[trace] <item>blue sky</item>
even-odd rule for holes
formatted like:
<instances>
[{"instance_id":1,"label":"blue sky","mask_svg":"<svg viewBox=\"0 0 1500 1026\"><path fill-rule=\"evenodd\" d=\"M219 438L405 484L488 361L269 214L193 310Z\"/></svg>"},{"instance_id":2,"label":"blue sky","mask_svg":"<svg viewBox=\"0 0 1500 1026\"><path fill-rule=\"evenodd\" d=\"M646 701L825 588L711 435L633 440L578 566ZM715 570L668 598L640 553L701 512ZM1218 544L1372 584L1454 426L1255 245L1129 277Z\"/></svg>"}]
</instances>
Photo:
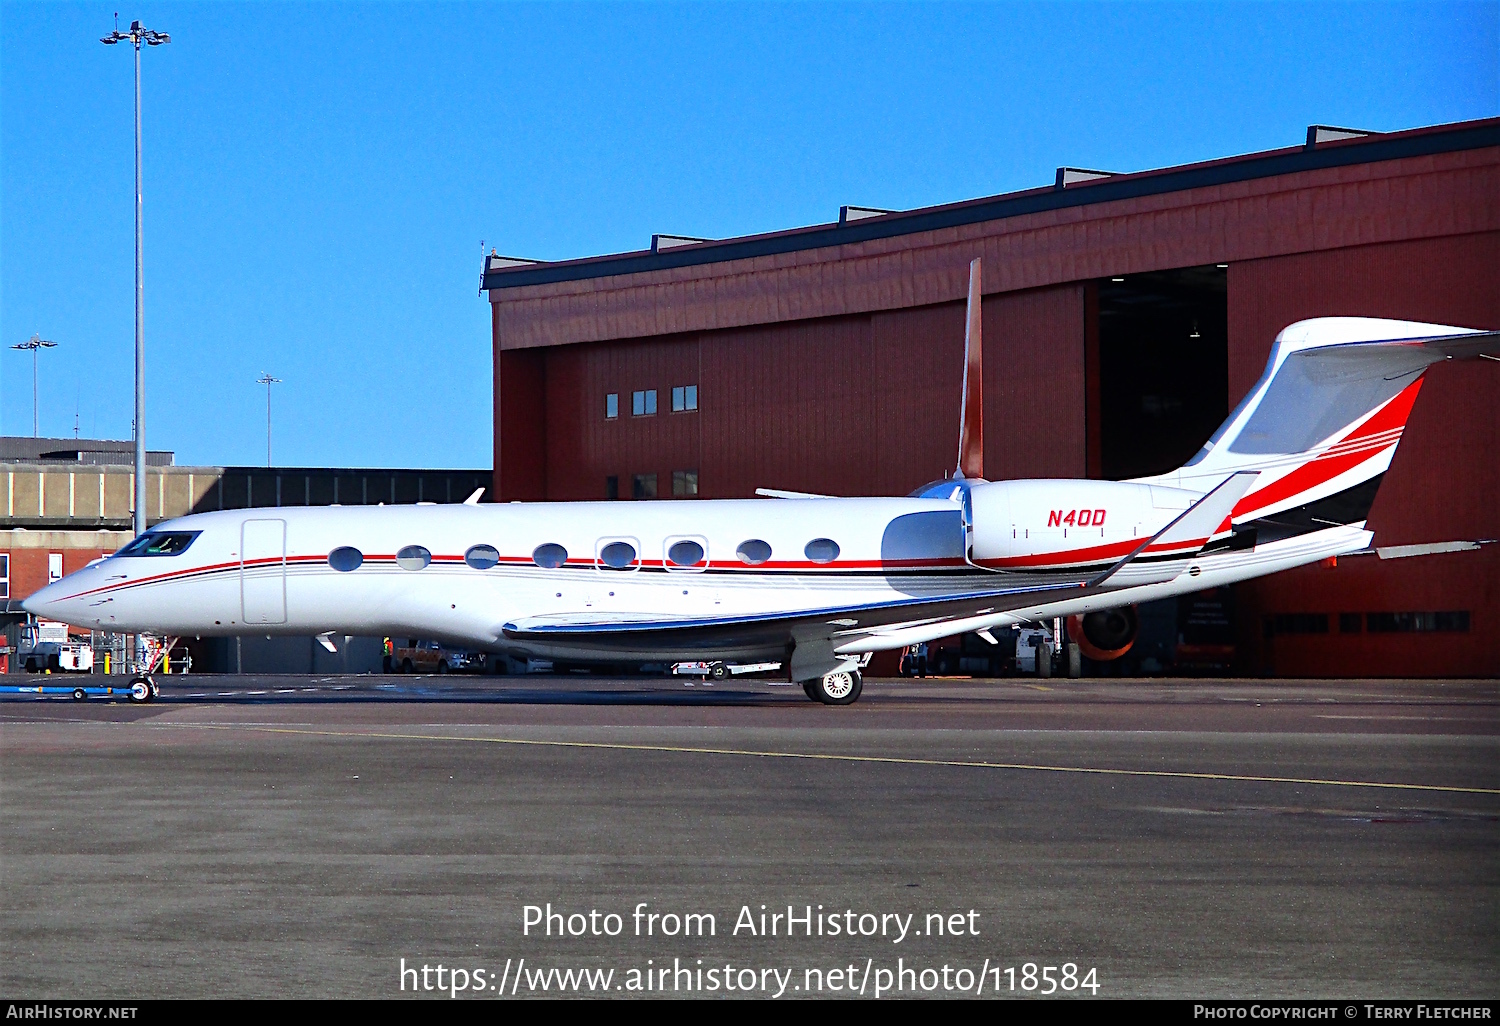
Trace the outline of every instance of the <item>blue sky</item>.
<instances>
[{"instance_id":1,"label":"blue sky","mask_svg":"<svg viewBox=\"0 0 1500 1026\"><path fill-rule=\"evenodd\" d=\"M844 202L901 209L1044 185L1059 164L1132 171L1298 143L1311 122L1390 130L1500 114L1500 3L587 4L148 3L119 12L172 35L172 44L144 52L148 444L177 451L179 463L262 463L265 452L264 370L275 374L275 459L281 465L489 467L491 459L491 353L487 303L477 295L481 240L510 255L557 259L644 248L652 231L718 237L831 221ZM0 343L0 433L31 433L31 357L8 348L38 332L62 345L41 355L41 433L71 436L76 409L83 435L130 437L133 351L132 63L128 48L100 45L117 5L4 2L0 2Z\"/></svg>"}]
</instances>

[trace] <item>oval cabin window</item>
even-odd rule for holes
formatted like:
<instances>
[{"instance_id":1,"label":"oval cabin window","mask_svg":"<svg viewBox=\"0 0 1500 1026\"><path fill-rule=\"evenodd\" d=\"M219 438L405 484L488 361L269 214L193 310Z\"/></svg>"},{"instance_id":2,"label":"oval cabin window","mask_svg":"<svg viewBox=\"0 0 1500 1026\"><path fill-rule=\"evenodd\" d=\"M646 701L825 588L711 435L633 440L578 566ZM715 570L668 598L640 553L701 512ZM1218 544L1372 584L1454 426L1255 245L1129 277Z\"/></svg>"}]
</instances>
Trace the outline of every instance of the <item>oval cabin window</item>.
<instances>
[{"instance_id":1,"label":"oval cabin window","mask_svg":"<svg viewBox=\"0 0 1500 1026\"><path fill-rule=\"evenodd\" d=\"M668 560L674 565L687 567L696 565L703 561L705 553L703 548L698 542L690 540L680 540L672 545L668 551Z\"/></svg>"},{"instance_id":2,"label":"oval cabin window","mask_svg":"<svg viewBox=\"0 0 1500 1026\"><path fill-rule=\"evenodd\" d=\"M533 562L540 567L551 569L559 568L565 564L568 557L567 550L561 545L554 543L548 543L537 547L533 553Z\"/></svg>"},{"instance_id":3,"label":"oval cabin window","mask_svg":"<svg viewBox=\"0 0 1500 1026\"><path fill-rule=\"evenodd\" d=\"M607 567L615 569L624 569L629 567L636 561L636 549L631 545L622 541L615 541L606 545L600 550L599 559L600 563Z\"/></svg>"},{"instance_id":4,"label":"oval cabin window","mask_svg":"<svg viewBox=\"0 0 1500 1026\"><path fill-rule=\"evenodd\" d=\"M465 555L465 561L470 567L483 570L493 567L499 563L499 553L495 547L487 544L479 544L468 549Z\"/></svg>"},{"instance_id":5,"label":"oval cabin window","mask_svg":"<svg viewBox=\"0 0 1500 1026\"><path fill-rule=\"evenodd\" d=\"M765 541L757 539L752 539L741 542L736 551L737 557L744 563L748 565L761 565L770 559L772 552L771 546Z\"/></svg>"},{"instance_id":6,"label":"oval cabin window","mask_svg":"<svg viewBox=\"0 0 1500 1026\"><path fill-rule=\"evenodd\" d=\"M409 545L399 550L396 556L397 565L403 569L410 571L418 571L429 565L432 558L430 551L425 547L417 545Z\"/></svg>"},{"instance_id":7,"label":"oval cabin window","mask_svg":"<svg viewBox=\"0 0 1500 1026\"><path fill-rule=\"evenodd\" d=\"M354 570L362 564L363 558L362 552L356 548L348 546L344 546L335 549L328 555L328 563L334 569L341 572L349 572Z\"/></svg>"},{"instance_id":8,"label":"oval cabin window","mask_svg":"<svg viewBox=\"0 0 1500 1026\"><path fill-rule=\"evenodd\" d=\"M831 562L837 558L840 552L840 547L833 540L825 538L820 538L810 541L805 547L805 556L814 563L825 564Z\"/></svg>"}]
</instances>

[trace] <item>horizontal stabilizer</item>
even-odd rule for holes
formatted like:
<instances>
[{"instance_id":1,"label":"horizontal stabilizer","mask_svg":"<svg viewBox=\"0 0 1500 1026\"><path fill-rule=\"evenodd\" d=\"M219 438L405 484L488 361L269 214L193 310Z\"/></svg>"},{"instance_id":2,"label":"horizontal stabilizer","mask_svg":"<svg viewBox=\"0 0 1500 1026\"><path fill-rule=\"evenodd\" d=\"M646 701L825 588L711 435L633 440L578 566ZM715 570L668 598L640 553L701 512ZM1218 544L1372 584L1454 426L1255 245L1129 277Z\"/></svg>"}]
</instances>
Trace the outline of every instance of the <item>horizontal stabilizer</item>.
<instances>
[{"instance_id":1,"label":"horizontal stabilizer","mask_svg":"<svg viewBox=\"0 0 1500 1026\"><path fill-rule=\"evenodd\" d=\"M1250 487L1258 475L1254 470L1233 474L1157 533L1089 583L1089 587L1097 587L1142 554L1170 554L1191 555L1207 544L1209 540L1227 530L1235 505Z\"/></svg>"},{"instance_id":2,"label":"horizontal stabilizer","mask_svg":"<svg viewBox=\"0 0 1500 1026\"><path fill-rule=\"evenodd\" d=\"M1374 550L1381 560L1385 560L1435 554L1477 550L1489 540L1482 541L1454 541L1420 544L1378 547Z\"/></svg>"}]
</instances>

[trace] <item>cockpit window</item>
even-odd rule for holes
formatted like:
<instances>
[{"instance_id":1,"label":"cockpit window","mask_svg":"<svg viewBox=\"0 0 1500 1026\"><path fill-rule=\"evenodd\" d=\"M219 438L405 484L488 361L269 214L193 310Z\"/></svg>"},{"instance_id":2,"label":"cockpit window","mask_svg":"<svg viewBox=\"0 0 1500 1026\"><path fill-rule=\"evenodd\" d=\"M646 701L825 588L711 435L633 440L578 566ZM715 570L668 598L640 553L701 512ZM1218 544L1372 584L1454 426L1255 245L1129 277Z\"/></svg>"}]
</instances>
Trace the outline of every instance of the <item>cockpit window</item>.
<instances>
[{"instance_id":1,"label":"cockpit window","mask_svg":"<svg viewBox=\"0 0 1500 1026\"><path fill-rule=\"evenodd\" d=\"M116 555L136 557L155 556L174 556L185 552L201 532L147 532L137 537L117 552Z\"/></svg>"}]
</instances>

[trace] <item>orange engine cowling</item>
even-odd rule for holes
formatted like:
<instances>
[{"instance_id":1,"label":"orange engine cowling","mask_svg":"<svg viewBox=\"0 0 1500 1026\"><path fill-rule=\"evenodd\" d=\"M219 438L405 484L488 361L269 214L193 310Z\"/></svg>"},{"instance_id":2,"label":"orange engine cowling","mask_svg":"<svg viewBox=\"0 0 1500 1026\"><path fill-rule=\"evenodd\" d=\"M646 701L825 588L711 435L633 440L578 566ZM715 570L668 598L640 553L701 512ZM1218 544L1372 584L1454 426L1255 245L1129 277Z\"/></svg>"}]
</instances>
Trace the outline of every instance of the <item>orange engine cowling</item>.
<instances>
[{"instance_id":1,"label":"orange engine cowling","mask_svg":"<svg viewBox=\"0 0 1500 1026\"><path fill-rule=\"evenodd\" d=\"M1115 609L1095 611L1081 616L1077 615L1068 618L1068 636L1078 643L1083 654L1094 660L1105 661L1116 659L1130 650L1139 630L1139 619L1134 605Z\"/></svg>"}]
</instances>

